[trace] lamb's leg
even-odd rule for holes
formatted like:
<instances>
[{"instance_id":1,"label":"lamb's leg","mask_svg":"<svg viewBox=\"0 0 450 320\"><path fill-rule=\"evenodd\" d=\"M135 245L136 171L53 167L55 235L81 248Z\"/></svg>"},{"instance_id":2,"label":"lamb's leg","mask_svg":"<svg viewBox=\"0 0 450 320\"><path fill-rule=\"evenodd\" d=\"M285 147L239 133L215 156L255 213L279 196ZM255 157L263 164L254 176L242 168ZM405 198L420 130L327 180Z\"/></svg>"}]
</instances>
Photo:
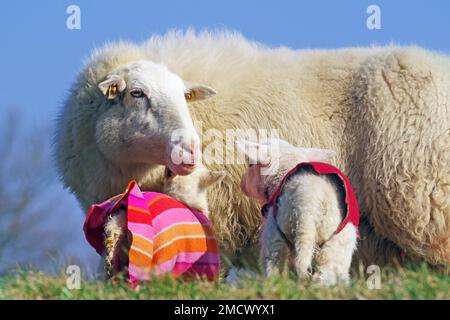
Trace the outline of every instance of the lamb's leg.
<instances>
[{"instance_id":1,"label":"lamb's leg","mask_svg":"<svg viewBox=\"0 0 450 320\"><path fill-rule=\"evenodd\" d=\"M269 212L263 228L261 239L261 261L263 265L265 276L269 277L277 275L281 273L282 265L284 261L286 253L286 245L279 232L276 225L276 221L273 215Z\"/></svg>"},{"instance_id":2,"label":"lamb's leg","mask_svg":"<svg viewBox=\"0 0 450 320\"><path fill-rule=\"evenodd\" d=\"M353 253L356 249L357 237L357 232L355 227L351 224L347 224L338 234L334 235L327 241L324 244L318 253L316 258L317 270L313 277L313 281L326 286L336 285L335 284L341 281L348 284L350 278L349 273Z\"/></svg>"},{"instance_id":3,"label":"lamb's leg","mask_svg":"<svg viewBox=\"0 0 450 320\"><path fill-rule=\"evenodd\" d=\"M121 208L115 213L110 216L105 226L105 239L104 243L106 251L104 256L105 266L105 270L108 277L112 277L117 273L121 271L120 268L120 263L121 251L123 247L123 241L126 235L126 213L125 209Z\"/></svg>"}]
</instances>

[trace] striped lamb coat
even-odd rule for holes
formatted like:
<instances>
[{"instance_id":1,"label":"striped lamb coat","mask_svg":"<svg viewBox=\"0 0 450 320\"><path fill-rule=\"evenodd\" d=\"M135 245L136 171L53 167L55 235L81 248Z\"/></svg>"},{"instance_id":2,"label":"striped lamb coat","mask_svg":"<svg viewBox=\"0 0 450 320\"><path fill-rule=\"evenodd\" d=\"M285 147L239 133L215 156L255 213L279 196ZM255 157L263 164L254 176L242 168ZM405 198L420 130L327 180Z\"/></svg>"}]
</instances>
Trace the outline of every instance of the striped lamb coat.
<instances>
[{"instance_id":1,"label":"striped lamb coat","mask_svg":"<svg viewBox=\"0 0 450 320\"><path fill-rule=\"evenodd\" d=\"M99 204L92 205L84 225L84 230L87 240L96 250L100 255L104 255L104 227L109 215L121 207L125 207L127 214L127 228L131 235L131 245L128 252L128 268L129 280L135 285L141 281L150 279L152 275L170 273L176 277L183 276L191 277L197 275L212 280L218 277L220 260L218 245L213 233L209 220L205 214L182 203L167 195L155 192L142 192L135 181L131 181L124 194L119 195Z\"/></svg>"}]
</instances>

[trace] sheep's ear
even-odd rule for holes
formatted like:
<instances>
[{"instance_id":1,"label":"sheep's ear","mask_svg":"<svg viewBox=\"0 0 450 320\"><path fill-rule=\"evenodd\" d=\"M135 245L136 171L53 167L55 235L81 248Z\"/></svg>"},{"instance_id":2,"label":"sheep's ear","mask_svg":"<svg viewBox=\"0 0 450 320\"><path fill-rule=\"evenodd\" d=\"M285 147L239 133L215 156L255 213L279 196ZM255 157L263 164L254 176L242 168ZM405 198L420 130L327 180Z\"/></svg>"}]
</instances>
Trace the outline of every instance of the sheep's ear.
<instances>
[{"instance_id":1,"label":"sheep's ear","mask_svg":"<svg viewBox=\"0 0 450 320\"><path fill-rule=\"evenodd\" d=\"M200 84L187 82L185 80L185 88L186 86L185 95L186 101L188 102L205 99L213 96L217 94L216 90L208 86Z\"/></svg>"},{"instance_id":2,"label":"sheep's ear","mask_svg":"<svg viewBox=\"0 0 450 320\"><path fill-rule=\"evenodd\" d=\"M251 141L244 140L240 140L236 142L238 150L239 150L246 155L249 164L254 164L269 165L271 161L270 152L270 146L256 143Z\"/></svg>"},{"instance_id":3,"label":"sheep's ear","mask_svg":"<svg viewBox=\"0 0 450 320\"><path fill-rule=\"evenodd\" d=\"M119 94L125 90L126 86L126 84L123 78L118 75L109 75L106 80L97 85L100 90L106 97L109 100L115 99Z\"/></svg>"},{"instance_id":4,"label":"sheep's ear","mask_svg":"<svg viewBox=\"0 0 450 320\"><path fill-rule=\"evenodd\" d=\"M205 188L209 187L210 186L223 180L226 175L226 172L222 171L211 171L207 170L202 176L200 179L200 185Z\"/></svg>"},{"instance_id":5,"label":"sheep's ear","mask_svg":"<svg viewBox=\"0 0 450 320\"><path fill-rule=\"evenodd\" d=\"M328 149L312 148L297 148L298 152L307 157L308 161L319 161L317 162L330 160L332 158L336 155L336 151Z\"/></svg>"}]
</instances>

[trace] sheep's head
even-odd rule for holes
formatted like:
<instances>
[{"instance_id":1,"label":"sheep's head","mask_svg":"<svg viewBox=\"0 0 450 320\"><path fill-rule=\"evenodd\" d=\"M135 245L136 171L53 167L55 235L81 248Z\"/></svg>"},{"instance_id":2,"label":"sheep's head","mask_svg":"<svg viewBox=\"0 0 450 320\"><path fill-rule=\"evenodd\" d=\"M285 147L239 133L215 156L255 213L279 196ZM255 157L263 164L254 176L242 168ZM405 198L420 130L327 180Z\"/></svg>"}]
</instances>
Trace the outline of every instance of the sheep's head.
<instances>
[{"instance_id":1,"label":"sheep's head","mask_svg":"<svg viewBox=\"0 0 450 320\"><path fill-rule=\"evenodd\" d=\"M105 101L102 105L102 112L96 123L96 142L101 152L110 160L119 164L154 164L167 165L175 174L182 175L191 173L195 167L200 157L200 139L194 127L187 105L189 101L206 98L215 94L215 90L203 85L187 83L164 66L150 61L143 60L129 63L121 66L109 74L98 86L104 97Z\"/></svg>"}]
</instances>

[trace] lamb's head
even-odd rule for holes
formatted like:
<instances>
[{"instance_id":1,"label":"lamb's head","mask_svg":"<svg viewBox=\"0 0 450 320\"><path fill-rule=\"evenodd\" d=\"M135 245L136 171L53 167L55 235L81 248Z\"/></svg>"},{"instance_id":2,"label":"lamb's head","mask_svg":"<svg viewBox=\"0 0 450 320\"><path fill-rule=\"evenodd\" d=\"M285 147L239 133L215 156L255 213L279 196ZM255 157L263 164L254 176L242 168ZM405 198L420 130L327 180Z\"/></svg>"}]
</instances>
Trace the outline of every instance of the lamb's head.
<instances>
[{"instance_id":1,"label":"lamb's head","mask_svg":"<svg viewBox=\"0 0 450 320\"><path fill-rule=\"evenodd\" d=\"M174 173L171 169L167 168L165 169L162 192L169 195L193 208L198 209L208 215L208 206L207 189L211 186L221 181L225 176L225 172L219 171L211 171L201 164L199 164L195 170L189 175L182 176L176 175Z\"/></svg>"},{"instance_id":2,"label":"lamb's head","mask_svg":"<svg viewBox=\"0 0 450 320\"><path fill-rule=\"evenodd\" d=\"M191 173L200 157L200 146L199 137L195 129L188 109L187 102L206 98L215 94L215 90L207 86L188 83L162 65L146 60L141 60L122 65L108 74L97 86L104 95L103 111L97 120L95 132L98 147L105 157L117 164L132 164L167 165L175 174L182 175Z\"/></svg>"},{"instance_id":3,"label":"lamb's head","mask_svg":"<svg viewBox=\"0 0 450 320\"><path fill-rule=\"evenodd\" d=\"M242 177L241 184L242 191L249 197L256 199L262 204L266 203L269 199L274 188L287 173L291 169L300 162L319 162L326 161L334 156L335 152L331 150L314 148L304 148L296 147L281 139L267 139L259 143L248 141L238 141L237 144L238 149L245 154L248 163L248 167Z\"/></svg>"}]
</instances>

